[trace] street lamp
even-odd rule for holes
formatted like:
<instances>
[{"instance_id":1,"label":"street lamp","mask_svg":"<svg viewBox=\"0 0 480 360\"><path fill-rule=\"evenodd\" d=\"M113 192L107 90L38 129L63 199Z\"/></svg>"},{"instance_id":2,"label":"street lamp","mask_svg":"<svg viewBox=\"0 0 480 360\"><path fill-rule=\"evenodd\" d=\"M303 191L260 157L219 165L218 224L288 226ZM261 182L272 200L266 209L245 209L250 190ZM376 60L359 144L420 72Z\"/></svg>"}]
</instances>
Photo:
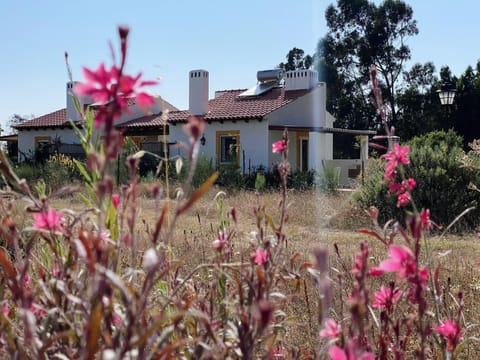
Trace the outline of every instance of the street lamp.
<instances>
[{"instance_id":1,"label":"street lamp","mask_svg":"<svg viewBox=\"0 0 480 360\"><path fill-rule=\"evenodd\" d=\"M454 86L452 84L448 83L443 83L440 89L441 90L437 90L438 95L441 103L441 105L452 105L455 97L456 90Z\"/></svg>"}]
</instances>

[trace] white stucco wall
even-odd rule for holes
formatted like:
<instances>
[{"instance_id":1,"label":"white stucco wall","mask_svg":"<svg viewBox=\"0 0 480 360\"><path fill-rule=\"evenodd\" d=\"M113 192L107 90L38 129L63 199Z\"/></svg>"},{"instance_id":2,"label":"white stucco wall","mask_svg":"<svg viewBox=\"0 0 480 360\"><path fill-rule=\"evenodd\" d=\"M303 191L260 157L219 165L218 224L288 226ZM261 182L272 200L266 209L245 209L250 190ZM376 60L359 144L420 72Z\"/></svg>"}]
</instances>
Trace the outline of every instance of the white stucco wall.
<instances>
[{"instance_id":1,"label":"white stucco wall","mask_svg":"<svg viewBox=\"0 0 480 360\"><path fill-rule=\"evenodd\" d=\"M315 127L328 126L327 122L331 123L331 119L327 120L326 103L326 85L323 83L319 83L316 89L311 92L280 108L272 112L266 116L272 126L285 126L308 127Z\"/></svg>"},{"instance_id":2,"label":"white stucco wall","mask_svg":"<svg viewBox=\"0 0 480 360\"><path fill-rule=\"evenodd\" d=\"M25 130L19 131L18 136L18 150L26 154L33 153L35 148L35 138L38 137L50 136L52 143L57 136L63 144L77 144L79 143L78 139L73 130L73 129L66 128L64 129L51 129L29 130L31 131ZM24 160L23 156L19 152L19 162Z\"/></svg>"},{"instance_id":3,"label":"white stucco wall","mask_svg":"<svg viewBox=\"0 0 480 360\"><path fill-rule=\"evenodd\" d=\"M204 134L206 141L204 146L200 145L199 152L199 156L205 156L215 164L216 160L216 131L240 131L240 167L248 174L250 165L250 170L261 165L268 167L270 163L269 160L269 154L271 151L271 144L268 140L268 125L266 121L250 120L247 122L241 120L236 122L226 121L223 124L219 122L213 122L205 126ZM188 139L183 130L182 123L175 126L170 125L169 132L169 139L171 142L176 141L188 143ZM180 155L185 156L185 153L179 149L171 148L171 156ZM245 170L243 168L245 163Z\"/></svg>"}]
</instances>

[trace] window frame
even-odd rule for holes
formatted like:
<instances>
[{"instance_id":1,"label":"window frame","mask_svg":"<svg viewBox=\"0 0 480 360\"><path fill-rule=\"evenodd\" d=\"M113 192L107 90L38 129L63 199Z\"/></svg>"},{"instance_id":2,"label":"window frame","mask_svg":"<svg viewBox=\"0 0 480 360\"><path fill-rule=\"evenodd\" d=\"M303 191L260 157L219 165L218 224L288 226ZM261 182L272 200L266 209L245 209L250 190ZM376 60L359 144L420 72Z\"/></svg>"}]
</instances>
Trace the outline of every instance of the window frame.
<instances>
[{"instance_id":1,"label":"window frame","mask_svg":"<svg viewBox=\"0 0 480 360\"><path fill-rule=\"evenodd\" d=\"M216 131L216 157L218 166L226 166L234 164L239 165L240 161L240 130L230 130L226 131ZM222 149L222 138L227 138L227 137L231 138L235 138L236 156L235 156L233 161L222 161L225 157L225 150L227 149Z\"/></svg>"}]
</instances>

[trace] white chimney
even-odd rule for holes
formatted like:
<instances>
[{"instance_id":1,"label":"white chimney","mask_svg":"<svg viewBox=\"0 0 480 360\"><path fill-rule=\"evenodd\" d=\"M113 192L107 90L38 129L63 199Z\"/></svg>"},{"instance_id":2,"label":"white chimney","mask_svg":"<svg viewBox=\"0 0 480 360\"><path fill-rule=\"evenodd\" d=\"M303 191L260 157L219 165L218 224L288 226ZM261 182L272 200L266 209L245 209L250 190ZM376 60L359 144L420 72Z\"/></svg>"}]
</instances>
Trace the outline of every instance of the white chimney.
<instances>
[{"instance_id":1,"label":"white chimney","mask_svg":"<svg viewBox=\"0 0 480 360\"><path fill-rule=\"evenodd\" d=\"M285 91L294 90L307 90L317 86L318 82L318 72L313 70L296 70L292 71L287 71L285 75Z\"/></svg>"},{"instance_id":2,"label":"white chimney","mask_svg":"<svg viewBox=\"0 0 480 360\"><path fill-rule=\"evenodd\" d=\"M76 121L80 120L80 116L77 111L75 107L74 97L75 95L73 91L74 87L78 82L74 81L75 82L67 82L66 89L66 106L67 120L71 120ZM80 108L84 110L84 107L93 103L92 98L85 96L80 96L76 95L77 98L80 104Z\"/></svg>"},{"instance_id":3,"label":"white chimney","mask_svg":"<svg viewBox=\"0 0 480 360\"><path fill-rule=\"evenodd\" d=\"M205 115L208 111L209 78L208 80L209 73L205 70L192 70L189 74L189 110L192 115Z\"/></svg>"}]
</instances>

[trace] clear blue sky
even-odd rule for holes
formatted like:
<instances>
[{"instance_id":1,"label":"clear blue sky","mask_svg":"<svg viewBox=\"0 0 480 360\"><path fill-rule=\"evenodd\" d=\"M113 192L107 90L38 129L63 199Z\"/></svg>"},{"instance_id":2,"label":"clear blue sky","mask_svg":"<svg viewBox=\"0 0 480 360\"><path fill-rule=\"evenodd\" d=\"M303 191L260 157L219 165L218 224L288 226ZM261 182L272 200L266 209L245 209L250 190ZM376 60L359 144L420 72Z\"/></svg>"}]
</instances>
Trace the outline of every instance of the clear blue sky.
<instances>
[{"instance_id":1,"label":"clear blue sky","mask_svg":"<svg viewBox=\"0 0 480 360\"><path fill-rule=\"evenodd\" d=\"M188 106L188 70L205 69L210 72L210 93L222 89L246 88L255 84L257 70L272 68L284 59L287 52L294 47L302 48L308 53L313 53L318 39L326 33L324 10L334 0L245 0L241 1L217 0L158 0L118 1L96 0L70 1L0 0L0 123L4 126L13 113L38 116L65 107L65 84L68 79L64 61L64 51L68 51L75 80L82 80L81 66L96 67L100 61L111 63L108 41L118 44L116 28L120 23L131 27L129 67L130 72L143 71L146 78L160 78L160 84L152 90L183 110ZM480 38L479 14L480 2L469 0L407 0L414 10L414 18L418 21L419 35L407 41L412 51L412 62L433 61L438 71L442 65L449 65L455 75L459 76L469 64L474 66L480 57L478 42Z\"/></svg>"}]
</instances>

